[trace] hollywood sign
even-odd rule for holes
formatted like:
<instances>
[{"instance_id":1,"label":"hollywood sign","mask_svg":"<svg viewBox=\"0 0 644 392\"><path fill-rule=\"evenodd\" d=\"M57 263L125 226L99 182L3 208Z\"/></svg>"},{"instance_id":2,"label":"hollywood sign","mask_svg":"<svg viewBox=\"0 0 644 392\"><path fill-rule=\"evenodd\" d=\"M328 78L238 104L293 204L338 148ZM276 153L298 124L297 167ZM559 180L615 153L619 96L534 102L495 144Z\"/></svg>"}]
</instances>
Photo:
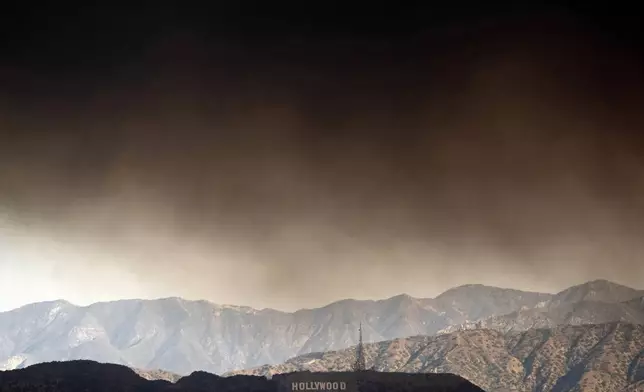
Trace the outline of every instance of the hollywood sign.
<instances>
[{"instance_id":1,"label":"hollywood sign","mask_svg":"<svg viewBox=\"0 0 644 392\"><path fill-rule=\"evenodd\" d=\"M297 374L273 376L274 380L277 376L280 382L280 392L307 392L311 391L320 392L357 392L355 376L347 373L343 374L323 373L316 373L306 372Z\"/></svg>"},{"instance_id":2,"label":"hollywood sign","mask_svg":"<svg viewBox=\"0 0 644 392\"><path fill-rule=\"evenodd\" d=\"M298 391L343 391L347 390L347 382L343 381L310 381L308 382L291 382L291 391L295 392Z\"/></svg>"}]
</instances>

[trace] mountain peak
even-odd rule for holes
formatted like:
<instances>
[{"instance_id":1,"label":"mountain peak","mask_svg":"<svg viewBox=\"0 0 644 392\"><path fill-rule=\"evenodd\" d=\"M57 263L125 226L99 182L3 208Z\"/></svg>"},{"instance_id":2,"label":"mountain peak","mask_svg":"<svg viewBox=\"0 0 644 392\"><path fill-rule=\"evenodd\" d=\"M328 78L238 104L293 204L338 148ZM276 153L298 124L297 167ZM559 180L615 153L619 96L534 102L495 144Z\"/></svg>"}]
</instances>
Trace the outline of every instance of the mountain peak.
<instances>
[{"instance_id":1,"label":"mountain peak","mask_svg":"<svg viewBox=\"0 0 644 392\"><path fill-rule=\"evenodd\" d=\"M585 285L593 287L624 287L631 288L626 286L610 281L606 279L596 279L582 284L580 285Z\"/></svg>"},{"instance_id":2,"label":"mountain peak","mask_svg":"<svg viewBox=\"0 0 644 392\"><path fill-rule=\"evenodd\" d=\"M465 284L447 290L436 297L437 300L449 298L454 297L458 297L463 295L467 296L474 295L484 295L484 293L500 292L509 291L515 292L519 292L521 290L517 290L485 285L481 284Z\"/></svg>"},{"instance_id":3,"label":"mountain peak","mask_svg":"<svg viewBox=\"0 0 644 392\"><path fill-rule=\"evenodd\" d=\"M415 298L408 294L404 293L397 295L389 298L388 300L394 300L405 301L414 300Z\"/></svg>"},{"instance_id":4,"label":"mountain peak","mask_svg":"<svg viewBox=\"0 0 644 392\"><path fill-rule=\"evenodd\" d=\"M572 291L580 289L591 290L595 290L599 289L604 290L628 290L637 291L636 289L623 285L610 281L606 279L597 279L589 281L583 283L572 286L562 291L563 292L568 291Z\"/></svg>"},{"instance_id":5,"label":"mountain peak","mask_svg":"<svg viewBox=\"0 0 644 392\"><path fill-rule=\"evenodd\" d=\"M611 302L609 303L624 302L644 294L642 291L604 279L597 279L570 287L556 294L553 300L556 303L566 301L571 302L590 301Z\"/></svg>"},{"instance_id":6,"label":"mountain peak","mask_svg":"<svg viewBox=\"0 0 644 392\"><path fill-rule=\"evenodd\" d=\"M53 309L67 307L71 306L75 306L75 305L66 300L62 299L58 299L54 300L46 301L24 305L14 310L27 309L35 308L44 309Z\"/></svg>"}]
</instances>

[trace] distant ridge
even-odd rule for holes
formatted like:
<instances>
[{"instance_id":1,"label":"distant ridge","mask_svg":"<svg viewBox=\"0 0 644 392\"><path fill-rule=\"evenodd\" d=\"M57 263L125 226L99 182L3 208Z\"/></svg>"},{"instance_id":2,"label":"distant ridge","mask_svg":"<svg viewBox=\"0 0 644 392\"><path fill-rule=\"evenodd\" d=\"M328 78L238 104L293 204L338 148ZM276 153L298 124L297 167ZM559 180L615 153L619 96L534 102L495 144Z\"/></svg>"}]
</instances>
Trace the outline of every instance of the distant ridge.
<instances>
[{"instance_id":1,"label":"distant ridge","mask_svg":"<svg viewBox=\"0 0 644 392\"><path fill-rule=\"evenodd\" d=\"M487 328L505 331L521 331L533 328L552 328L558 325L576 325L606 323L619 321L627 323L644 324L644 291L634 289L603 280L597 280L569 288L554 295L551 300L543 302L532 308L523 308L510 313L449 326L437 333L447 333L465 329Z\"/></svg>"},{"instance_id":2,"label":"distant ridge","mask_svg":"<svg viewBox=\"0 0 644 392\"><path fill-rule=\"evenodd\" d=\"M243 306L219 305L206 301L188 301L175 297L152 300L123 300L98 303L81 307L62 300L32 304L7 312L0 313L0 370L21 368L37 363L58 360L88 359L125 365L144 370L161 369L170 373L185 375L197 370L219 373L269 364L278 364L298 355L343 349L356 344L358 325L362 323L365 342L376 342L417 335L431 335L462 329L485 327L503 330L519 330L537 326L552 327L561 323L576 324L617 321L638 322L637 300L642 291L599 280L575 286L556 294L529 292L482 285L464 285L448 290L435 298L415 298L405 294L378 301L342 300L314 309L305 309L290 313L269 309L259 310ZM622 302L607 302L625 298L630 298Z\"/></svg>"}]
</instances>

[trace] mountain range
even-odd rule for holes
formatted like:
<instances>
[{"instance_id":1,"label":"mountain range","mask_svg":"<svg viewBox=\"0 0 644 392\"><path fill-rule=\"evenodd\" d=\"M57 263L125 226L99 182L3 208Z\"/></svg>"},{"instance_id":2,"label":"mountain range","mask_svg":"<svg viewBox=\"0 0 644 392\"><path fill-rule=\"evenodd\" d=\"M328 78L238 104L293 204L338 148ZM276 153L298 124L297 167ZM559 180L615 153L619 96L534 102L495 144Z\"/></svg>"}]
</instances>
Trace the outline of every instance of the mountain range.
<instances>
[{"instance_id":1,"label":"mountain range","mask_svg":"<svg viewBox=\"0 0 644 392\"><path fill-rule=\"evenodd\" d=\"M31 304L0 314L0 369L15 369L42 362L88 359L148 370L160 369L182 375L201 370L219 374L233 370L280 363L304 354L344 349L357 344L359 322L363 325L365 342L375 342L420 335L426 336L482 326L503 331L529 329L537 324L550 327L560 324L583 324L614 321L635 322L643 319L642 300L644 292L599 279L572 287L556 294L529 292L478 285L467 285L453 288L434 298L418 298L402 295L383 300L342 300L320 308L300 310L292 313L269 309L260 310L241 306L219 305L206 301L189 301L178 298L151 300L125 300L97 303L87 306L77 306L62 300Z\"/></svg>"},{"instance_id":2,"label":"mountain range","mask_svg":"<svg viewBox=\"0 0 644 392\"><path fill-rule=\"evenodd\" d=\"M474 329L485 328L506 331L522 331L532 328L552 328L562 324L571 325L598 324L616 321L638 324L644 324L644 297L640 291L602 281L595 281L579 286L575 286L556 295L550 300L532 308L523 308L507 314L493 316L474 321L453 325L439 331L437 333L446 333L466 329Z\"/></svg>"},{"instance_id":3,"label":"mountain range","mask_svg":"<svg viewBox=\"0 0 644 392\"><path fill-rule=\"evenodd\" d=\"M545 392L591 391L624 392L644 391L644 325L620 323L561 325L551 329L532 329L521 332L504 332L487 329L467 330L433 336L418 336L368 344L363 345L367 366L383 372L436 373L455 373L487 391ZM351 368L355 357L355 349L343 350L309 354L293 358L280 365L269 365L241 371L231 372L230 375L253 375L262 376L299 371L328 372L335 371L345 371Z\"/></svg>"}]
</instances>

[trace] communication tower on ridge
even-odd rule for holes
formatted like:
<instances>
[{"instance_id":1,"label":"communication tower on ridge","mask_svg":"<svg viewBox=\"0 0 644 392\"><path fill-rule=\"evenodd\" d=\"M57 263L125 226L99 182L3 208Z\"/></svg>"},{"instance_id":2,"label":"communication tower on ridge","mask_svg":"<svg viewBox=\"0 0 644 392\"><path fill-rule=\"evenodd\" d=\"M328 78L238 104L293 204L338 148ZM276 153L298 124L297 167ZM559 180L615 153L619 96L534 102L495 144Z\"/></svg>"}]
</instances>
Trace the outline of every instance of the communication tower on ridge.
<instances>
[{"instance_id":1,"label":"communication tower on ridge","mask_svg":"<svg viewBox=\"0 0 644 392\"><path fill-rule=\"evenodd\" d=\"M363 343L362 336L362 323L360 323L359 330L359 342L356 348L356 355L355 362L352 370L357 372L366 370L366 363L364 353Z\"/></svg>"}]
</instances>

